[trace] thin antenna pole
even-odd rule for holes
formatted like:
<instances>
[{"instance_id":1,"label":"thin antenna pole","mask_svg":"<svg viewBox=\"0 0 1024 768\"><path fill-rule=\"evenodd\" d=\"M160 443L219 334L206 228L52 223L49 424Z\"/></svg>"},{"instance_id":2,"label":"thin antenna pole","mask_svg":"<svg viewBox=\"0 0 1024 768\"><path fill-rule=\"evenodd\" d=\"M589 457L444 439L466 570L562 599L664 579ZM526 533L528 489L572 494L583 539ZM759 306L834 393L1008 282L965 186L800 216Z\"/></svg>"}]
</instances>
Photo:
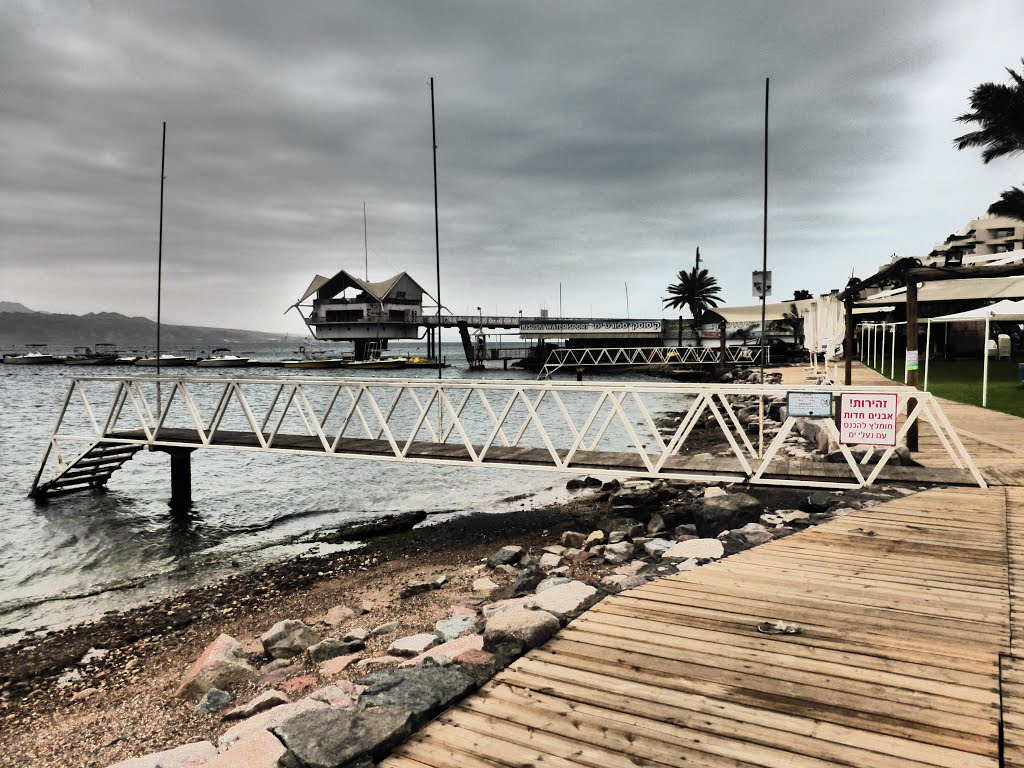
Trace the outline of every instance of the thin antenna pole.
<instances>
[{"instance_id":1,"label":"thin antenna pole","mask_svg":"<svg viewBox=\"0 0 1024 768\"><path fill-rule=\"evenodd\" d=\"M626 313L626 319L628 320L630 317L629 303L628 286L628 282L624 281L625 291Z\"/></svg>"},{"instance_id":2,"label":"thin antenna pole","mask_svg":"<svg viewBox=\"0 0 1024 768\"><path fill-rule=\"evenodd\" d=\"M364 240L364 278L368 283L368 256L367 233L366 210L366 205L364 200L363 205Z\"/></svg>"},{"instance_id":3,"label":"thin antenna pole","mask_svg":"<svg viewBox=\"0 0 1024 768\"><path fill-rule=\"evenodd\" d=\"M559 318L563 318L562 299L562 284L560 280L559 285Z\"/></svg>"},{"instance_id":4,"label":"thin antenna pole","mask_svg":"<svg viewBox=\"0 0 1024 768\"><path fill-rule=\"evenodd\" d=\"M437 152L434 92L434 78L430 77L431 105L433 164L434 208L435 230L435 248L437 291L437 349L438 379L442 379L441 336L441 293L440 270L439 237L438 208L437 163ZM439 400L439 419L441 413Z\"/></svg>"},{"instance_id":5,"label":"thin antenna pole","mask_svg":"<svg viewBox=\"0 0 1024 768\"><path fill-rule=\"evenodd\" d=\"M156 375L160 377L161 359L161 319L162 275L162 251L164 194L165 168L166 133L167 124L164 120L162 130L161 164L160 183L159 214L158 245L158 264L156 334ZM158 414L162 408L158 381L157 386Z\"/></svg>"},{"instance_id":6,"label":"thin antenna pole","mask_svg":"<svg viewBox=\"0 0 1024 768\"><path fill-rule=\"evenodd\" d=\"M761 296L761 353L759 357L760 365L760 383L764 385L764 366L767 346L766 329L767 258L768 197L768 131L770 78L766 77L765 82L764 144L763 148L764 166L763 191L763 238ZM759 457L763 457L764 443L764 398L763 393L759 399Z\"/></svg>"}]
</instances>

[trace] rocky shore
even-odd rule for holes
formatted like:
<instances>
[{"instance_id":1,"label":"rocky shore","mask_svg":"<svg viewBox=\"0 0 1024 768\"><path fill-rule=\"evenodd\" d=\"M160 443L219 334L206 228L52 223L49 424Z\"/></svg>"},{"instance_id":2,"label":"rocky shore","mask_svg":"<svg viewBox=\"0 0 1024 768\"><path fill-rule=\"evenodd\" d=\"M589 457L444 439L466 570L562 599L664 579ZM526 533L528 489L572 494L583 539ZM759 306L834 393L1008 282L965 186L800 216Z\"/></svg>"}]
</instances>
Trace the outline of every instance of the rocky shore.
<instances>
[{"instance_id":1,"label":"rocky shore","mask_svg":"<svg viewBox=\"0 0 1024 768\"><path fill-rule=\"evenodd\" d=\"M237 576L173 598L0 650L0 703L5 745L0 765L165 768L245 766L371 766L410 733L605 596L769 542L910 490L886 488L830 493L771 488L741 489L644 480L618 482L581 478L570 484L580 495L568 504L540 510L464 518L391 535L351 552L296 559Z\"/></svg>"}]
</instances>

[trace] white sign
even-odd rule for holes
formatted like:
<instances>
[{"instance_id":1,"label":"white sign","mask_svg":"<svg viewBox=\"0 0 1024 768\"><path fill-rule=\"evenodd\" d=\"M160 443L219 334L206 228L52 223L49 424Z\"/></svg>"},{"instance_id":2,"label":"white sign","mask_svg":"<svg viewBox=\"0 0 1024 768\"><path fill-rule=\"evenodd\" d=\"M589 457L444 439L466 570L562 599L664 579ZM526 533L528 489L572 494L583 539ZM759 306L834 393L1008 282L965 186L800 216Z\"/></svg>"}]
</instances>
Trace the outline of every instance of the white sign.
<instances>
[{"instance_id":1,"label":"white sign","mask_svg":"<svg viewBox=\"0 0 1024 768\"><path fill-rule=\"evenodd\" d=\"M520 329L521 334L546 334L553 337L563 334L579 335L626 334L660 335L662 331L662 324L660 320L636 320L579 322L550 320L546 322L521 322Z\"/></svg>"},{"instance_id":2,"label":"white sign","mask_svg":"<svg viewBox=\"0 0 1024 768\"><path fill-rule=\"evenodd\" d=\"M787 415L793 417L832 417L832 393L810 392L787 392Z\"/></svg>"},{"instance_id":3,"label":"white sign","mask_svg":"<svg viewBox=\"0 0 1024 768\"><path fill-rule=\"evenodd\" d=\"M752 272L753 296L756 298L771 296L772 292L772 271L763 272L759 271Z\"/></svg>"},{"instance_id":4,"label":"white sign","mask_svg":"<svg viewBox=\"0 0 1024 768\"><path fill-rule=\"evenodd\" d=\"M844 392L841 396L840 405L840 441L844 444L854 444L892 446L896 445L898 402L898 395L893 394Z\"/></svg>"}]
</instances>

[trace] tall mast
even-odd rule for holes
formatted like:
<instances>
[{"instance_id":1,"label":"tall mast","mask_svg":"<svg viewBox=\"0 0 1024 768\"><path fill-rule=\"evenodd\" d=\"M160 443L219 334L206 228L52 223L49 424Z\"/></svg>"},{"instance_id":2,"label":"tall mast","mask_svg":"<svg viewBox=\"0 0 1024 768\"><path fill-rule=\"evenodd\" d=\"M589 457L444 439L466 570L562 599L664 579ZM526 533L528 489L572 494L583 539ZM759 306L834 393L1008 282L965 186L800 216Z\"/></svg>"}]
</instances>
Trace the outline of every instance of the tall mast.
<instances>
[{"instance_id":1,"label":"tall mast","mask_svg":"<svg viewBox=\"0 0 1024 768\"><path fill-rule=\"evenodd\" d=\"M160 184L158 242L158 267L156 329L156 373L159 378L161 362L161 306L162 284L162 249L164 194L165 167L166 131L167 124L164 120L162 131L161 165Z\"/></svg>"},{"instance_id":2,"label":"tall mast","mask_svg":"<svg viewBox=\"0 0 1024 768\"><path fill-rule=\"evenodd\" d=\"M437 348L438 380L442 378L441 340L441 294L440 271L439 238L438 207L437 162L436 124L435 117L434 90L434 80L431 76L430 81L431 104L433 163L434 207L435 231L435 245L437 292Z\"/></svg>"},{"instance_id":3,"label":"tall mast","mask_svg":"<svg viewBox=\"0 0 1024 768\"><path fill-rule=\"evenodd\" d=\"M364 240L364 278L368 283L368 257L367 234L366 211L366 205L364 200L363 205Z\"/></svg>"}]
</instances>

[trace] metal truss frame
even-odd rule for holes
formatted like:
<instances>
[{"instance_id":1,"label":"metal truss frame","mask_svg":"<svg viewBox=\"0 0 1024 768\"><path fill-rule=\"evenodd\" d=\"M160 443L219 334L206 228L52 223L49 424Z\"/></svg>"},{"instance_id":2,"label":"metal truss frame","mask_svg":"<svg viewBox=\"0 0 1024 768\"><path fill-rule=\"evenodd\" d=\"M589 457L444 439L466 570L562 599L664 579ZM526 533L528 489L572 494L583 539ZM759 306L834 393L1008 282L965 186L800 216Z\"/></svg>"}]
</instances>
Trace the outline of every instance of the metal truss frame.
<instances>
[{"instance_id":1,"label":"metal truss frame","mask_svg":"<svg viewBox=\"0 0 1024 768\"><path fill-rule=\"evenodd\" d=\"M791 390L838 393L847 391L898 395L901 415L914 400L897 434L899 444L911 424L926 419L957 469L967 470L981 488L986 483L935 398L912 387L846 387L835 385L692 384L434 380L420 379L169 377L81 377L71 381L33 482L32 493L39 487L51 456L57 463L57 479L93 448L110 445L274 452L389 461L514 468L564 473L583 472L694 480L844 488L873 484L896 450L886 447L870 472L864 473L874 450L858 464L844 445L841 449L851 471L848 482L779 477L769 467L796 421L789 417L760 458L737 414L737 400L754 396L781 397ZM703 420L721 431L733 468L692 468L672 459L681 455L697 424ZM227 441L224 420L230 408L244 428L245 441ZM97 409L87 390L100 381L115 393L112 401ZM667 402L678 403L678 424L657 426ZM295 432L281 432L288 416L309 440L295 448ZM497 448L530 449L530 463L522 463ZM614 425L618 439L630 444L609 449L601 444ZM351 448L352 439L374 441L374 452ZM205 417L196 396L198 390L215 406ZM172 410L190 426L169 428L166 423ZM460 450L425 452L424 444L443 444ZM68 462L71 443L88 446ZM471 440L470 431L484 432L480 424L486 424L487 438ZM247 391L262 393L256 406ZM595 464L595 452L610 460ZM525 439L532 427L534 444Z\"/></svg>"}]
</instances>

